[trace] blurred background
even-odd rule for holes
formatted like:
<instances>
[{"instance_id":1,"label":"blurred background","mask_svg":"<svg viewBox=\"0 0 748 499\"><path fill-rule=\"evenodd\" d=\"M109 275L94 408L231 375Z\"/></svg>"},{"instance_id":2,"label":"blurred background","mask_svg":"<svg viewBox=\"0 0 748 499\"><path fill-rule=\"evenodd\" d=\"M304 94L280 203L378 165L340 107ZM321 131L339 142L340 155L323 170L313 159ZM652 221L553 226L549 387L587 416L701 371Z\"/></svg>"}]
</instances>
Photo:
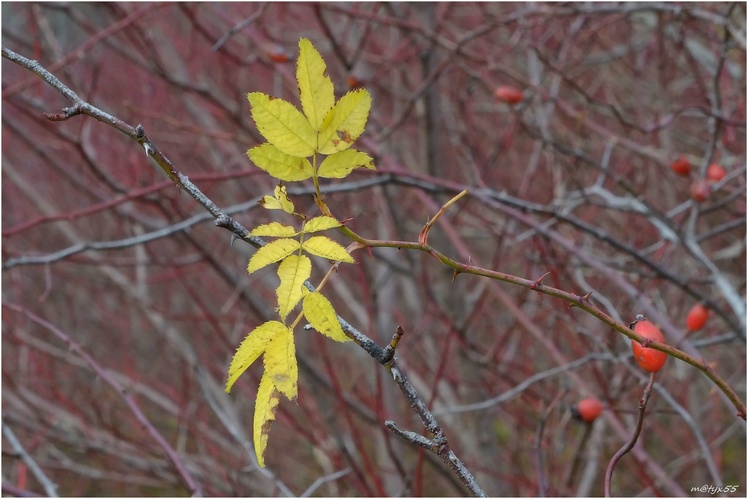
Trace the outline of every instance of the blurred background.
<instances>
[{"instance_id":1,"label":"blurred background","mask_svg":"<svg viewBox=\"0 0 748 499\"><path fill-rule=\"evenodd\" d=\"M250 119L246 93L260 91L298 103L294 64L300 37L309 37L325 59L338 96L362 86L374 97L369 125L356 146L374 156L377 169L326 183L331 211L364 237L415 241L425 222L450 198L466 187L472 192L445 212L428 242L454 259L530 279L581 295L624 324L640 312L661 327L668 343L704 361L745 400L746 170L746 12L744 3L547 3L8 3L2 3L2 46L41 63L83 99L133 126L140 123L159 149L211 199L246 227L286 218L255 206L275 183L247 159L245 150L263 141ZM276 269L245 274L252 247L231 239L187 193L179 191L134 141L88 116L50 123L41 113L59 113L70 103L30 71L2 60L2 482L4 495L49 494L51 483L62 496L289 496L462 496L468 492L442 460L388 432L383 421L392 419L401 429L423 433L423 427L386 371L353 343L337 344L299 328L300 395L295 402L281 401L266 453L267 469L256 468L250 427L261 366L252 366L227 396L223 391L229 360L246 333L275 314ZM400 325L406 331L397 352L404 370L443 426L451 446L489 496L602 495L604 472L612 456L631 436L646 375L633 360L629 340L569 303L510 284L453 272L426 254L390 249L355 252L356 265L342 265L325 290L342 317L383 346ZM638 445L616 465L612 486L614 495L699 495L691 487L732 484L746 491L746 426L731 403L700 370L671 357L658 375ZM573 419L568 408L588 396L600 399L604 412L591 426ZM308 183L289 185L298 212L316 214ZM709 311L701 328L687 328L686 316L697 303ZM319 283L328 265L318 260L311 280Z\"/></svg>"}]
</instances>

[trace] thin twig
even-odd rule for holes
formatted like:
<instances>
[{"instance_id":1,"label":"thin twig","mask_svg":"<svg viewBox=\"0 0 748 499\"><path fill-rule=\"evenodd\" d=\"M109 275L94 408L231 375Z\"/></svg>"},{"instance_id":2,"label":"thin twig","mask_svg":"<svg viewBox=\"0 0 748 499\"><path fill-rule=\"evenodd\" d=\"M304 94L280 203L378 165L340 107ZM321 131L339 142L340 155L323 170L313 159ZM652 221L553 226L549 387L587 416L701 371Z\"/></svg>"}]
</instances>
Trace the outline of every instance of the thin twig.
<instances>
[{"instance_id":1,"label":"thin twig","mask_svg":"<svg viewBox=\"0 0 748 499\"><path fill-rule=\"evenodd\" d=\"M346 468L319 478L308 487L299 497L309 497L321 486L328 482L335 480L344 476L350 473L351 469L350 468Z\"/></svg>"},{"instance_id":2,"label":"thin twig","mask_svg":"<svg viewBox=\"0 0 748 499\"><path fill-rule=\"evenodd\" d=\"M612 476L615 466L620 459L633 448L637 441L642 429L645 411L655 380L655 373L651 373L649 381L644 390L642 397L639 402L638 407L639 409L635 429L630 439L612 458L606 470L604 486L605 488L605 497L611 497L611 484Z\"/></svg>"},{"instance_id":3,"label":"thin twig","mask_svg":"<svg viewBox=\"0 0 748 499\"><path fill-rule=\"evenodd\" d=\"M11 303L4 303L3 306L25 316L29 320L48 330L84 359L87 363L123 400L138 421L147 431L167 456L172 463L183 480L187 488L193 496L202 496L200 486L195 482L182 459L144 414L130 392L118 382L108 371L104 369L67 334L56 326L22 307Z\"/></svg>"},{"instance_id":4,"label":"thin twig","mask_svg":"<svg viewBox=\"0 0 748 499\"><path fill-rule=\"evenodd\" d=\"M4 419L2 421L2 434L11 445L15 452L18 454L37 480L41 483L47 496L52 497L59 497L57 493L57 486L50 480L32 457L28 453L15 435L11 428L7 425Z\"/></svg>"},{"instance_id":5,"label":"thin twig","mask_svg":"<svg viewBox=\"0 0 748 499\"><path fill-rule=\"evenodd\" d=\"M388 361L382 363L389 371L393 379L407 399L411 407L419 416L426 431L433 436L428 438L413 432L401 430L392 421L388 421L384 424L392 431L405 440L425 448L439 456L458 476L463 484L468 488L474 497L488 497L468 469L450 448L448 440L436 419L422 398L412 385L398 363L397 358L393 357ZM383 360L388 356L383 355Z\"/></svg>"},{"instance_id":6,"label":"thin twig","mask_svg":"<svg viewBox=\"0 0 748 499\"><path fill-rule=\"evenodd\" d=\"M234 26L215 43L211 49L214 52L221 48L227 41L237 33L254 23L264 12L269 4L264 2L259 4L260 5L256 13Z\"/></svg>"}]
</instances>

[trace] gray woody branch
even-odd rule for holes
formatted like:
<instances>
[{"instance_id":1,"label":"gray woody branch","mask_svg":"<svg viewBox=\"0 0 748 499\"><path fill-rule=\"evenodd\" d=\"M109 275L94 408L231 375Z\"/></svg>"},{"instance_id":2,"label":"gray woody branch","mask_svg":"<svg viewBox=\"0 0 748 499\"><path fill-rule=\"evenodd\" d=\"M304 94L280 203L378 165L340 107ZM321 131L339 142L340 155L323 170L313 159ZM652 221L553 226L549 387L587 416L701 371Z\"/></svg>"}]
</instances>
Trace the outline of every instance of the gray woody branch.
<instances>
[{"instance_id":1,"label":"gray woody branch","mask_svg":"<svg viewBox=\"0 0 748 499\"><path fill-rule=\"evenodd\" d=\"M63 109L63 113L43 115L51 121L63 121L81 114L90 116L120 131L140 144L144 149L146 154L152 158L178 187L183 189L210 213L216 226L225 228L245 241L258 248L267 244L260 238L249 235L249 231L220 208L171 163L169 159L150 141L141 125L134 127L84 101L50 72L45 69L36 61L28 59L4 47L2 51L3 57L35 73L51 86L60 91L73 105ZM422 399L398 364L394 354L396 341L387 348L382 348L339 316L343 330L362 348L373 358L385 366L391 373L395 382L407 398L411 406L418 414L427 430L434 435L431 441L414 433L396 430L393 422L385 423L387 427L419 446L429 441L427 448L439 456L453 471L473 496L486 497L485 493L468 470L449 447L440 427ZM183 474L191 490L196 491L195 485L188 474ZM313 285L307 281L305 286L313 291ZM83 247L76 250L90 249ZM397 334L402 335L401 329Z\"/></svg>"}]
</instances>

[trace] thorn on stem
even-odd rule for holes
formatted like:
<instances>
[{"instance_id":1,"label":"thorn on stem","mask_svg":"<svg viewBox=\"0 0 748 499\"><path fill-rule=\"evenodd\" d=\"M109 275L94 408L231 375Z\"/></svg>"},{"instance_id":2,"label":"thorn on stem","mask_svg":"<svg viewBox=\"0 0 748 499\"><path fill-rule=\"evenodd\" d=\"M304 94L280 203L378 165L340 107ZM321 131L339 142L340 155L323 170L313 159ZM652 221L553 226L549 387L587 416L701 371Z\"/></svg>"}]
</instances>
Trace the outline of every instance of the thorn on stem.
<instances>
[{"instance_id":1,"label":"thorn on stem","mask_svg":"<svg viewBox=\"0 0 748 499\"><path fill-rule=\"evenodd\" d=\"M702 357L701 362L704 368L705 372L711 374L713 371L713 369L711 365L703 358Z\"/></svg>"},{"instance_id":2,"label":"thorn on stem","mask_svg":"<svg viewBox=\"0 0 748 499\"><path fill-rule=\"evenodd\" d=\"M529 289L538 292L539 302L542 309L542 301L543 291L539 288L543 279L551 273L547 272L540 277L534 280L530 284Z\"/></svg>"},{"instance_id":3,"label":"thorn on stem","mask_svg":"<svg viewBox=\"0 0 748 499\"><path fill-rule=\"evenodd\" d=\"M541 283L544 278L548 276L551 272L547 272L540 277L532 281L530 285L530 289L532 290L536 290Z\"/></svg>"}]
</instances>

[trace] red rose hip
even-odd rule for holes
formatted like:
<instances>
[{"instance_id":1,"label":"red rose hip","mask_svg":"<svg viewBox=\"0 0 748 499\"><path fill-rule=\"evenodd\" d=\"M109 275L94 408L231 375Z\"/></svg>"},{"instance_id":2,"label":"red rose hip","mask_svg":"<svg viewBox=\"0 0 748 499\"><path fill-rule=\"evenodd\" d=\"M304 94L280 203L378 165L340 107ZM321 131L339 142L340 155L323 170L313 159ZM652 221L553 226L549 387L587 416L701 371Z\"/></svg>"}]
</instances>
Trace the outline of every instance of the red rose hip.
<instances>
[{"instance_id":1,"label":"red rose hip","mask_svg":"<svg viewBox=\"0 0 748 499\"><path fill-rule=\"evenodd\" d=\"M523 92L519 89L509 86L500 86L496 88L495 93L496 99L501 102L505 102L511 104L515 104L520 102L524 99Z\"/></svg>"},{"instance_id":2,"label":"red rose hip","mask_svg":"<svg viewBox=\"0 0 748 499\"><path fill-rule=\"evenodd\" d=\"M690 190L692 198L697 202L702 202L706 200L709 196L711 192L711 188L709 182L703 179L700 179L695 181L692 185Z\"/></svg>"},{"instance_id":3,"label":"red rose hip","mask_svg":"<svg viewBox=\"0 0 748 499\"><path fill-rule=\"evenodd\" d=\"M632 339L632 351L634 356L641 368L648 372L657 372L664 366L667 356L665 353L645 346ZM664 337L661 331L651 322L643 318L643 316L637 316L637 321L630 326L636 333L650 340L664 343Z\"/></svg>"},{"instance_id":4,"label":"red rose hip","mask_svg":"<svg viewBox=\"0 0 748 499\"><path fill-rule=\"evenodd\" d=\"M572 412L576 418L580 419L588 423L592 423L601 413L603 408L601 402L595 398L587 398L578 402L578 404L572 410Z\"/></svg>"},{"instance_id":5,"label":"red rose hip","mask_svg":"<svg viewBox=\"0 0 748 499\"><path fill-rule=\"evenodd\" d=\"M708 166L706 174L706 178L711 181L718 182L722 180L728 174L724 167L715 163L713 163Z\"/></svg>"},{"instance_id":6,"label":"red rose hip","mask_svg":"<svg viewBox=\"0 0 748 499\"><path fill-rule=\"evenodd\" d=\"M693 306L689 311L686 318L686 324L689 331L696 331L704 327L708 318L709 314L708 309L702 304L698 303Z\"/></svg>"},{"instance_id":7,"label":"red rose hip","mask_svg":"<svg viewBox=\"0 0 748 499\"><path fill-rule=\"evenodd\" d=\"M671 164L672 171L679 175L684 176L688 176L690 172L691 168L690 164L685 156L681 155Z\"/></svg>"}]
</instances>

